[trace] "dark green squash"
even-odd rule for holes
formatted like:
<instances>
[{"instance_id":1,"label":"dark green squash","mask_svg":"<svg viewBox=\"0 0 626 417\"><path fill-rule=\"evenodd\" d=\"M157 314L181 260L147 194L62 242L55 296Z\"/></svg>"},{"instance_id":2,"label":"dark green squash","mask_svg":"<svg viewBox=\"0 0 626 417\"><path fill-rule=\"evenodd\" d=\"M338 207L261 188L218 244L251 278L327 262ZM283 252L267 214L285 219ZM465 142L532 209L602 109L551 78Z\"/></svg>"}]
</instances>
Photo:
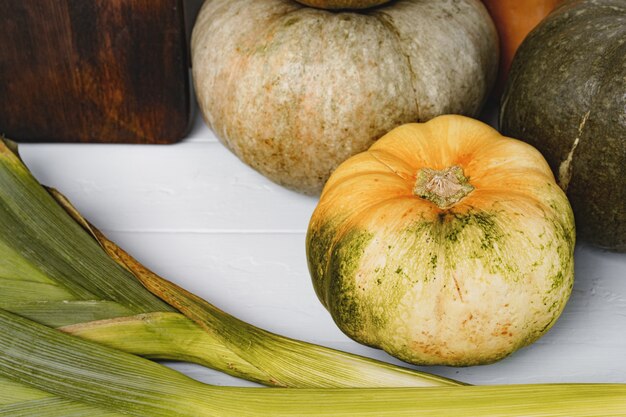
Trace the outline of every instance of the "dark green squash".
<instances>
[{"instance_id":1,"label":"dark green squash","mask_svg":"<svg viewBox=\"0 0 626 417\"><path fill-rule=\"evenodd\" d=\"M557 9L527 37L516 54L502 101L500 124L503 134L525 140L540 150L547 159L561 186L567 193L575 212L578 236L598 246L619 251L626 251L626 0L569 0Z\"/></svg>"}]
</instances>

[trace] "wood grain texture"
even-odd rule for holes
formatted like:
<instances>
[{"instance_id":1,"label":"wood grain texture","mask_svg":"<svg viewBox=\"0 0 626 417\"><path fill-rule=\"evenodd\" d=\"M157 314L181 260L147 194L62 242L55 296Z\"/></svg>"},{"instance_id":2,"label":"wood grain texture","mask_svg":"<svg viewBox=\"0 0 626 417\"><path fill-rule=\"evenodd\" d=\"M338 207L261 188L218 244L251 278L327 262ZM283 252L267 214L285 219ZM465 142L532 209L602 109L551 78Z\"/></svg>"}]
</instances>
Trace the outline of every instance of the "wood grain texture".
<instances>
[{"instance_id":1,"label":"wood grain texture","mask_svg":"<svg viewBox=\"0 0 626 417\"><path fill-rule=\"evenodd\" d=\"M185 33L182 0L52 0L43 2L36 0L5 0L0 3L0 21L3 31L0 41L0 90L3 96L0 102L0 133L19 141L153 143L171 143L181 138L187 132L190 116L190 98Z\"/></svg>"}]
</instances>

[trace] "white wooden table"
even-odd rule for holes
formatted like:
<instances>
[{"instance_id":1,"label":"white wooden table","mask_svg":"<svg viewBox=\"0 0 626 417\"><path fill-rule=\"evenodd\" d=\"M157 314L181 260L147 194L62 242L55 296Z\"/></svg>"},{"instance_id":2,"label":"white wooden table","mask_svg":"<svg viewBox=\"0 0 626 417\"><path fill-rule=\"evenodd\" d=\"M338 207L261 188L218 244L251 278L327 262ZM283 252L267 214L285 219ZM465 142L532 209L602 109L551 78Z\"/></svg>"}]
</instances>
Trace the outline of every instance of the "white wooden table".
<instances>
[{"instance_id":1,"label":"white wooden table","mask_svg":"<svg viewBox=\"0 0 626 417\"><path fill-rule=\"evenodd\" d=\"M166 146L22 144L22 157L40 181L59 189L69 197L82 213L115 241L152 269L238 317L266 329L295 338L398 363L385 353L359 345L342 334L315 296L308 274L304 244L307 223L318 199L286 190L266 179L242 163L219 143L198 116L189 137L178 144ZM572 296L562 317L548 334L534 344L493 365L464 368L431 367L424 370L475 384L554 382L626 382L626 255L607 252L579 244L576 253L576 282ZM194 365L176 363L169 365L205 382L222 385L248 385L252 384Z\"/></svg>"}]
</instances>

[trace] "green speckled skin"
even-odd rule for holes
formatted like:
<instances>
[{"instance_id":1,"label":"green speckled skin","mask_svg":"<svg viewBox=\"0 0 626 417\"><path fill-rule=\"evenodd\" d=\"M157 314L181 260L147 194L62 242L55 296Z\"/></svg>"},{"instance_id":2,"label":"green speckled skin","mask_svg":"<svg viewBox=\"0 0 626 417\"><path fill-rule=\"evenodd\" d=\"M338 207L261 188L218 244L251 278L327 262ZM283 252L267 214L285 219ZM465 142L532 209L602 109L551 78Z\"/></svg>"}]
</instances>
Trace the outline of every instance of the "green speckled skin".
<instances>
[{"instance_id":1,"label":"green speckled skin","mask_svg":"<svg viewBox=\"0 0 626 417\"><path fill-rule=\"evenodd\" d=\"M554 324L565 306L573 285L575 233L573 212L565 195L555 182L549 167L537 150L522 142L502 137L490 127L462 116L442 116L424 124L411 124L397 128L381 139L368 151L349 159L331 175L310 222L306 243L309 268L316 293L342 331L361 343L381 348L394 356L411 363L463 366L494 362L535 341ZM413 192L422 168L440 169L459 166L474 189L449 207L442 208Z\"/></svg>"},{"instance_id":2,"label":"green speckled skin","mask_svg":"<svg viewBox=\"0 0 626 417\"><path fill-rule=\"evenodd\" d=\"M502 100L501 127L504 134L526 141L540 150L557 176L560 184L566 191L575 213L579 237L601 247L624 252L626 248L626 0L571 0L562 5L533 31L520 47L514 60L508 83Z\"/></svg>"}]
</instances>

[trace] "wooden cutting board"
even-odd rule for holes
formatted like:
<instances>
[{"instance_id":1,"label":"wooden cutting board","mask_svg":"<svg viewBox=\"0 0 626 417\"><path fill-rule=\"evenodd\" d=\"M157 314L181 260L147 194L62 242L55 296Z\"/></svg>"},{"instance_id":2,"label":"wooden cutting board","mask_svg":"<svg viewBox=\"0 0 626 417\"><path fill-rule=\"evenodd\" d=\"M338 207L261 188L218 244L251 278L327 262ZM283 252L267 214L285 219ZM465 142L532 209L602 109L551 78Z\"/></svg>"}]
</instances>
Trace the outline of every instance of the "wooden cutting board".
<instances>
[{"instance_id":1,"label":"wooden cutting board","mask_svg":"<svg viewBox=\"0 0 626 417\"><path fill-rule=\"evenodd\" d=\"M17 141L44 142L172 143L184 137L190 121L190 98L187 47L184 24L183 0L1 0L0 6L0 134Z\"/></svg>"}]
</instances>

